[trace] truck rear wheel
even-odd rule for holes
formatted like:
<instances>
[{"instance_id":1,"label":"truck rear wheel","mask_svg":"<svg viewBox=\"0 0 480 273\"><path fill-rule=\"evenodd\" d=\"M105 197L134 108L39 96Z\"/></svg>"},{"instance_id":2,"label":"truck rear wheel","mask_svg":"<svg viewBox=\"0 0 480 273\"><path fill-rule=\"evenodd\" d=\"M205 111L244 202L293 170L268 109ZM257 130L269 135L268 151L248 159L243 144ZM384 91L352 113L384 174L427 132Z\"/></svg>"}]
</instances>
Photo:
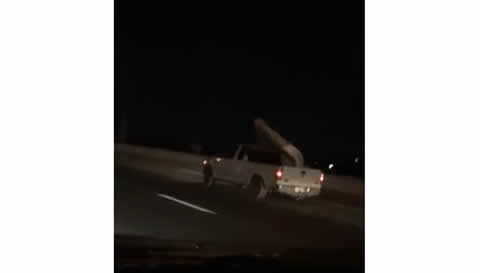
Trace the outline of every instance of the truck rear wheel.
<instances>
[{"instance_id":1,"label":"truck rear wheel","mask_svg":"<svg viewBox=\"0 0 480 273\"><path fill-rule=\"evenodd\" d=\"M247 188L247 192L249 197L256 200L264 199L266 196L268 192L265 186L264 182L262 178L258 176L254 176L250 182Z\"/></svg>"},{"instance_id":2,"label":"truck rear wheel","mask_svg":"<svg viewBox=\"0 0 480 273\"><path fill-rule=\"evenodd\" d=\"M204 184L206 188L213 188L215 185L215 179L213 175L213 171L211 167L209 166L208 166L204 168Z\"/></svg>"}]
</instances>

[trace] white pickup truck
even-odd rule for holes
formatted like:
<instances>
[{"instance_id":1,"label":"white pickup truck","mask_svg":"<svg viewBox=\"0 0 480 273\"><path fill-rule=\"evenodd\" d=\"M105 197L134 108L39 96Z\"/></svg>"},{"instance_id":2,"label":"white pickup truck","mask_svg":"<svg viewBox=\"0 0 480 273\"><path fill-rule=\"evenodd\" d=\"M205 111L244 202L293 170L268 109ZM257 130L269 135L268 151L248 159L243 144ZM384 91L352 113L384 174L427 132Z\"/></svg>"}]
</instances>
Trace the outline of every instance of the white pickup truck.
<instances>
[{"instance_id":1,"label":"white pickup truck","mask_svg":"<svg viewBox=\"0 0 480 273\"><path fill-rule=\"evenodd\" d=\"M290 196L298 200L303 198L315 196L319 194L325 178L324 174L321 170L288 166L282 164L282 154L266 150L254 145L248 145L244 144L239 146L233 158L216 157L205 159L203 162L204 185L208 188L214 187L217 181L227 182L238 185L249 194L252 198L258 199L262 199L266 197L268 193L276 192Z\"/></svg>"}]
</instances>

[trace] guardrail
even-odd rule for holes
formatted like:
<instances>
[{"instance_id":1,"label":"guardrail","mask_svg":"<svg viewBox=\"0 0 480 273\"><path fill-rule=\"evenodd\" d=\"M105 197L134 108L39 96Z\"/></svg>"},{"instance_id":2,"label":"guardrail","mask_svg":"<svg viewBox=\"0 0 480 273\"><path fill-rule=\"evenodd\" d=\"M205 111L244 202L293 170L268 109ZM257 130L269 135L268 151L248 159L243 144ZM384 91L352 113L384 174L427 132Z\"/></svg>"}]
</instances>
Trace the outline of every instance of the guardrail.
<instances>
[{"instance_id":1,"label":"guardrail","mask_svg":"<svg viewBox=\"0 0 480 273\"><path fill-rule=\"evenodd\" d=\"M115 144L114 150L115 152L115 163L131 167L144 171L165 175L165 166L173 167L167 171L178 172L182 177L187 177L191 180L201 181L202 177L202 162L207 156L197 155L163 149L146 147L124 144ZM361 198L364 198L364 184L362 180L355 177L347 176L327 175L324 186L325 191L335 192ZM163 168L157 168L157 164L161 164Z\"/></svg>"}]
</instances>

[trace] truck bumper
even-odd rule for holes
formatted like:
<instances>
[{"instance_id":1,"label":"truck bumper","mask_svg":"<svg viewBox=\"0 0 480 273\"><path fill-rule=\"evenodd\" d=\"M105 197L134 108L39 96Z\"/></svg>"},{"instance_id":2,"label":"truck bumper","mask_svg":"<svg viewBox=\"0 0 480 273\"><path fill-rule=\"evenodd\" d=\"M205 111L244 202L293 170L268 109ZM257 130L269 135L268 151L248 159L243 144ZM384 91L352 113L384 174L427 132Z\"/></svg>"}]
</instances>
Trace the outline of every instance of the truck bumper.
<instances>
[{"instance_id":1,"label":"truck bumper","mask_svg":"<svg viewBox=\"0 0 480 273\"><path fill-rule=\"evenodd\" d=\"M319 195L320 191L321 191L321 187L315 186L310 187L307 185L297 186L299 185L277 185L276 190L279 193L290 196L291 197L298 198L302 198L311 197Z\"/></svg>"}]
</instances>

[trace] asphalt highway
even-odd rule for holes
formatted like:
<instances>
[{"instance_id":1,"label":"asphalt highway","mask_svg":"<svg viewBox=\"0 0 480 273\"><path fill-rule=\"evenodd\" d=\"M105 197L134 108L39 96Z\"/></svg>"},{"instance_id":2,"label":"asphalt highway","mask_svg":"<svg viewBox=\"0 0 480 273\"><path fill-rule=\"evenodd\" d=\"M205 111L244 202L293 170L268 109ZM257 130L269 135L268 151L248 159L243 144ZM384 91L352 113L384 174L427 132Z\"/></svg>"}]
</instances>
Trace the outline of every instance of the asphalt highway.
<instances>
[{"instance_id":1,"label":"asphalt highway","mask_svg":"<svg viewBox=\"0 0 480 273\"><path fill-rule=\"evenodd\" d=\"M363 207L334 202L330 199L315 198L311 200L296 201L278 196L271 196L263 201L254 201L247 198L236 188L226 185L218 185L214 190L206 190L201 183L195 183L144 173L123 168L115 167L115 205L115 234L130 234L147 235L162 239L181 240L238 241L256 243L279 243L286 246L312 246L324 248L340 248L363 249L364 239L363 220L364 216Z\"/></svg>"}]
</instances>

